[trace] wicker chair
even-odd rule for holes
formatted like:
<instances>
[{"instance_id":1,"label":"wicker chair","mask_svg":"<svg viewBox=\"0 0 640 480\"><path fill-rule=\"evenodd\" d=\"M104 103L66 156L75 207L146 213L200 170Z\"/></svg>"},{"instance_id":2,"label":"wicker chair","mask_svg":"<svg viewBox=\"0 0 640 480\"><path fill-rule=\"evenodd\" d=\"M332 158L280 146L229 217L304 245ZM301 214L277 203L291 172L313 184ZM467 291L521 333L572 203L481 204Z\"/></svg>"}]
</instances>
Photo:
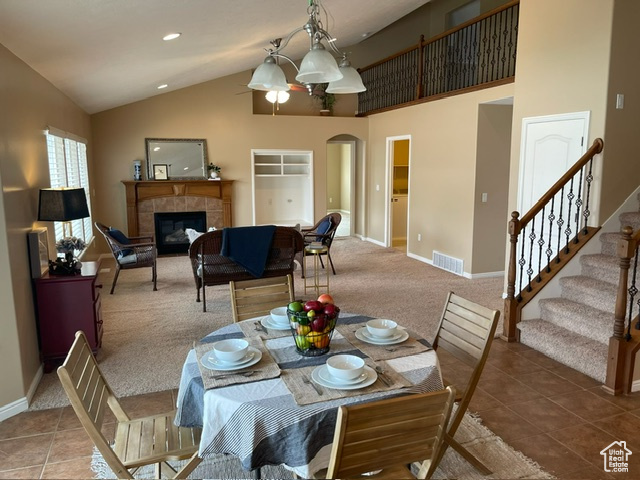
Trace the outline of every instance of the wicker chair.
<instances>
[{"instance_id":1,"label":"wicker chair","mask_svg":"<svg viewBox=\"0 0 640 480\"><path fill-rule=\"evenodd\" d=\"M231 281L248 280L256 278L244 268L221 254L223 229L202 234L190 244L189 252L197 294L196 302L200 302L200 288L202 292L203 311L206 311L206 298L205 287L226 284ZM283 276L293 273L295 256L303 250L303 237L294 228L278 226L274 233L270 251L264 272L261 278Z\"/></svg>"},{"instance_id":2,"label":"wicker chair","mask_svg":"<svg viewBox=\"0 0 640 480\"><path fill-rule=\"evenodd\" d=\"M313 242L320 242L327 247L326 255L331 266L333 274L337 274L330 253L330 249L338 227L341 221L342 217L340 213L334 212L327 215L321 219L312 227L300 229L304 239L305 247L309 245ZM296 257L302 269L302 277L305 278L304 259L304 255L311 255L303 249ZM328 230L323 233L317 232L328 220L329 224ZM323 253L319 255L322 267L325 268L322 258Z\"/></svg>"},{"instance_id":3,"label":"wicker chair","mask_svg":"<svg viewBox=\"0 0 640 480\"><path fill-rule=\"evenodd\" d=\"M112 231L107 227L99 222L95 222L96 227L104 237L116 262L116 270L110 292L113 295L119 274L121 269L130 269L146 267L152 267L152 272L153 290L157 292L156 245L152 236L130 237L125 237L126 242L116 239Z\"/></svg>"}]
</instances>

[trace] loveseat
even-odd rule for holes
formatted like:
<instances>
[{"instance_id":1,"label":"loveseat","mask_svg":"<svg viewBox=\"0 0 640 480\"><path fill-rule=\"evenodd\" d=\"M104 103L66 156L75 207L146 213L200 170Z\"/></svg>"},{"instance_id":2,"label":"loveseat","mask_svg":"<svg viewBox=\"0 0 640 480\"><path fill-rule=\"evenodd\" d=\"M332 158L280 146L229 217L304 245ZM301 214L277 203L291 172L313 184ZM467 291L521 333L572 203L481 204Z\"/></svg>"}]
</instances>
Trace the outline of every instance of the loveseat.
<instances>
[{"instance_id":1,"label":"loveseat","mask_svg":"<svg viewBox=\"0 0 640 480\"><path fill-rule=\"evenodd\" d=\"M221 255L223 240L223 230L216 230L201 235L192 242L189 249L189 257L191 262L197 293L196 301L200 303L200 289L202 288L203 311L206 311L206 298L205 287L226 284L230 281L248 280L256 278L243 267L226 257ZM304 243L302 235L294 228L277 226L274 232L270 250L264 271L261 278L281 276L293 273L295 256L304 249Z\"/></svg>"}]
</instances>

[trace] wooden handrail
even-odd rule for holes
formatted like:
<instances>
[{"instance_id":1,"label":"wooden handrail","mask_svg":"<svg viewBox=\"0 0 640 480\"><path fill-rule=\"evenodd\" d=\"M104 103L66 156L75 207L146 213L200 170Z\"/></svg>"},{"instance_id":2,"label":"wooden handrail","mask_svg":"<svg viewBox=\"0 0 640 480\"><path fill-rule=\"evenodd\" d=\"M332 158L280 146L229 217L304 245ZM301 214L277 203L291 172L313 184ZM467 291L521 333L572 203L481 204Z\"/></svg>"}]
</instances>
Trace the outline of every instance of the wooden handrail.
<instances>
[{"instance_id":1,"label":"wooden handrail","mask_svg":"<svg viewBox=\"0 0 640 480\"><path fill-rule=\"evenodd\" d=\"M514 233L519 233L542 209L562 188L563 186L591 160L594 155L602 152L604 145L602 138L597 138L592 145L578 161L553 185L527 213L520 218L519 223L519 229Z\"/></svg>"},{"instance_id":2,"label":"wooden handrail","mask_svg":"<svg viewBox=\"0 0 640 480\"><path fill-rule=\"evenodd\" d=\"M602 138L597 138L585 153L538 201L520 220L518 211L512 212L508 227L509 241L507 275L507 287L504 311L503 338L508 341L517 341L518 336L516 326L520 319L521 310L541 289L554 276L558 273L561 269L596 232L599 228L588 227L586 216L584 226L570 242L567 237L567 242L561 253L559 247L553 262L546 266L544 271L535 272L535 283L530 275L527 287L516 293L517 246L520 240L521 234L527 226L555 197L593 158L597 154L603 150L604 144ZM586 206L588 209L588 197Z\"/></svg>"}]
</instances>

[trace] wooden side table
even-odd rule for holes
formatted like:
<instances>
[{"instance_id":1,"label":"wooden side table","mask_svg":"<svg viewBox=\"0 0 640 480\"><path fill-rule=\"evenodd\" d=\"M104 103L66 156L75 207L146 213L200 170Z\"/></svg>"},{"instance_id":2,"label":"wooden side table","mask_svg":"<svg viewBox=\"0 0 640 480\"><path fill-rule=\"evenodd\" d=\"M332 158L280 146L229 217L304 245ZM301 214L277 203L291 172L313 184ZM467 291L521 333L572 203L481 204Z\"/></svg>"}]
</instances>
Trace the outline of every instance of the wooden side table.
<instances>
[{"instance_id":1,"label":"wooden side table","mask_svg":"<svg viewBox=\"0 0 640 480\"><path fill-rule=\"evenodd\" d=\"M323 245L316 246L314 245L309 245L305 247L304 264L305 277L304 278L304 287L305 295L308 289L314 289L317 298L320 294L320 288L327 288L325 293L329 294L329 264L323 270L320 260L320 255L328 253L328 247ZM309 276L309 270L307 264L307 257L313 257L313 283L308 282ZM321 271L324 270L325 278L325 283L321 283Z\"/></svg>"},{"instance_id":2,"label":"wooden side table","mask_svg":"<svg viewBox=\"0 0 640 480\"><path fill-rule=\"evenodd\" d=\"M74 340L76 330L84 330L94 354L100 348L103 331L103 322L101 312L101 303L100 290L103 284L99 278L100 261L96 262L82 262L82 270L80 275L51 275L47 273L41 278L35 280L39 342L45 372L50 372L57 363L65 358Z\"/></svg>"}]
</instances>

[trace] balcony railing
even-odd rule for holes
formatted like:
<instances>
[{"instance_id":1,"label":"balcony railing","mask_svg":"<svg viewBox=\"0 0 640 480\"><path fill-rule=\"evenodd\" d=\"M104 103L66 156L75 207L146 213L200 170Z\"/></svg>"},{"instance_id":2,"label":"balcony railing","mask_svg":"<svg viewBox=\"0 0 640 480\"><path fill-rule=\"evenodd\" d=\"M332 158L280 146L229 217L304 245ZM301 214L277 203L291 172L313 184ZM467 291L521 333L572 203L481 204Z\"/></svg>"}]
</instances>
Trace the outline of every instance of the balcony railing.
<instances>
[{"instance_id":1,"label":"balcony railing","mask_svg":"<svg viewBox=\"0 0 640 480\"><path fill-rule=\"evenodd\" d=\"M519 0L515 0L442 34L425 41L422 37L417 45L359 70L367 90L358 95L358 110L360 116L426 101L455 93L459 93L513 81L515 71L518 25Z\"/></svg>"}]
</instances>

